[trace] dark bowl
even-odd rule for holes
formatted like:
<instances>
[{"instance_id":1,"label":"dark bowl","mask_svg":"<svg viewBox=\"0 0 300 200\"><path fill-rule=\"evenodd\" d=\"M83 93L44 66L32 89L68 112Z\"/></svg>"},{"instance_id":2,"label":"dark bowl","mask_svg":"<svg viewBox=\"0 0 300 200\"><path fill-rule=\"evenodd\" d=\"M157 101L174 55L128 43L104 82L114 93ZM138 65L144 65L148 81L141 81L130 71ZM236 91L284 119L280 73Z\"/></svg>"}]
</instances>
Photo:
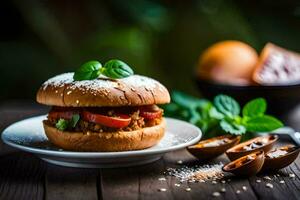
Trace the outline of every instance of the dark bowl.
<instances>
[{"instance_id":1,"label":"dark bowl","mask_svg":"<svg viewBox=\"0 0 300 200\"><path fill-rule=\"evenodd\" d=\"M243 86L227 85L223 85L218 83L214 83L210 81L204 80L197 78L196 81L198 87L202 95L206 98L211 99L215 96L219 94L225 94L231 96L243 105L247 102L255 98L262 97L266 99L268 103L268 113L276 115L281 116L285 115L295 108L300 102L300 84L295 85L277 86L263 86L255 85Z\"/></svg>"}]
</instances>

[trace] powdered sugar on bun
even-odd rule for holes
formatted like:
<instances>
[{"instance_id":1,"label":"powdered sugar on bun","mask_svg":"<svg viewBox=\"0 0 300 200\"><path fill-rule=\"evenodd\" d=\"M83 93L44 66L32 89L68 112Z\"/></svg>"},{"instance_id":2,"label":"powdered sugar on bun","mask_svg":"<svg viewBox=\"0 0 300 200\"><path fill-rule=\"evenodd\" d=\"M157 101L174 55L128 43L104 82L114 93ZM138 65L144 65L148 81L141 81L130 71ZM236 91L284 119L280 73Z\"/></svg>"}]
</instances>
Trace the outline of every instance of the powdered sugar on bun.
<instances>
[{"instance_id":1,"label":"powdered sugar on bun","mask_svg":"<svg viewBox=\"0 0 300 200\"><path fill-rule=\"evenodd\" d=\"M140 75L134 75L121 79L110 79L102 76L97 79L93 80L74 81L73 78L74 73L63 73L65 74L58 75L46 81L41 87L37 95L37 102L48 105L81 107L86 106L120 106L137 105L160 104L168 103L170 100L169 94L166 88L156 80Z\"/></svg>"}]
</instances>

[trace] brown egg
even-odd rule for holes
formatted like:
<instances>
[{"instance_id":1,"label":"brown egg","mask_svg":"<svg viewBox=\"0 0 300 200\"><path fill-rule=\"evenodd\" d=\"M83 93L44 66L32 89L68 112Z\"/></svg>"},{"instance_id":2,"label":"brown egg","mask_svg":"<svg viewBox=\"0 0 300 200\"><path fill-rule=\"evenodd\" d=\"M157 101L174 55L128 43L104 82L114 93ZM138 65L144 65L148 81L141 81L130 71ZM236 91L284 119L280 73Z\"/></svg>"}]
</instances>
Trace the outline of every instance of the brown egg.
<instances>
[{"instance_id":1,"label":"brown egg","mask_svg":"<svg viewBox=\"0 0 300 200\"><path fill-rule=\"evenodd\" d=\"M230 41L224 41L217 43L206 49L200 57L198 66L197 71L197 76L200 78L224 84L243 85L247 85L251 84L252 80L252 75L256 64L258 59L257 53L252 47L245 43L238 41L228 40Z\"/></svg>"}]
</instances>

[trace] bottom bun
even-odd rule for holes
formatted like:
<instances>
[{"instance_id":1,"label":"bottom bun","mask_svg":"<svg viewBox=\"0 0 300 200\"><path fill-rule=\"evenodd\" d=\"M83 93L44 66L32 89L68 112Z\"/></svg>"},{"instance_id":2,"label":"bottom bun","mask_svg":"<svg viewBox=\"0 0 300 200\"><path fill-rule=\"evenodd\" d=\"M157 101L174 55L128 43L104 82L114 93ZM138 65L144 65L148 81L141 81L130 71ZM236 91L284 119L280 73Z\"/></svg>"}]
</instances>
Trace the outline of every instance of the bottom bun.
<instances>
[{"instance_id":1,"label":"bottom bun","mask_svg":"<svg viewBox=\"0 0 300 200\"><path fill-rule=\"evenodd\" d=\"M79 151L102 151L106 152L111 151L123 151L138 150L148 148L155 145L160 141L164 134L165 130L165 123L164 118L159 125L154 126L132 131L108 132L89 132L85 133L81 132L75 132L61 131L54 127L47 124L48 123L43 122L45 132L48 138L52 143L61 148L66 150Z\"/></svg>"}]
</instances>

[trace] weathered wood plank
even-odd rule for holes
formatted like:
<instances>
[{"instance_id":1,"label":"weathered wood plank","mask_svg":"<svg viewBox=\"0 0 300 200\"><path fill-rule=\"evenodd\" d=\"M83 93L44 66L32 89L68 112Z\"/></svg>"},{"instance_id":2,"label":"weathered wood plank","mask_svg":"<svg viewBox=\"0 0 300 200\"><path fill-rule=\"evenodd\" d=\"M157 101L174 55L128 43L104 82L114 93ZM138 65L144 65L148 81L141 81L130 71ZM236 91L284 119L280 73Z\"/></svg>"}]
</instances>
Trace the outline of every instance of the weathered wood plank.
<instances>
[{"instance_id":1,"label":"weathered wood plank","mask_svg":"<svg viewBox=\"0 0 300 200\"><path fill-rule=\"evenodd\" d=\"M139 177L140 193L139 195L140 199L150 200L153 199L173 199L172 191L170 190L171 186L167 183L170 181L162 181L158 179L161 178L169 178L164 176L164 172L166 168L164 163L162 159L158 161L149 165L141 166L138 170L140 175ZM166 191L158 191L162 188L164 188L168 190Z\"/></svg>"},{"instance_id":2,"label":"weathered wood plank","mask_svg":"<svg viewBox=\"0 0 300 200\"><path fill-rule=\"evenodd\" d=\"M35 103L29 102L22 102L18 101L16 102L10 102L4 103L0 105L0 135L5 128L11 124L17 121L30 117L38 115L45 114L49 108L48 107L39 105ZM6 145L5 146L1 139L0 142L0 156L9 153L16 152L17 150Z\"/></svg>"},{"instance_id":3,"label":"weathered wood plank","mask_svg":"<svg viewBox=\"0 0 300 200\"><path fill-rule=\"evenodd\" d=\"M0 199L43 199L44 195L44 176L46 168L44 162L33 156L29 154L25 153L11 153L14 152L19 152L15 149L11 148L3 144L0 140ZM37 115L46 111L44 107L37 107L34 105L33 107L31 103L22 104L9 102L11 103L2 104L0 107L0 134L5 128L12 123L27 117Z\"/></svg>"},{"instance_id":4,"label":"weathered wood plank","mask_svg":"<svg viewBox=\"0 0 300 200\"><path fill-rule=\"evenodd\" d=\"M39 200L43 199L44 195L44 176L46 169L45 165L42 161L35 157L26 153L14 153L3 156L0 157L0 199L20 200L21 199L35 199Z\"/></svg>"},{"instance_id":5,"label":"weathered wood plank","mask_svg":"<svg viewBox=\"0 0 300 200\"><path fill-rule=\"evenodd\" d=\"M299 199L300 191L300 159L298 158L296 162L280 172L280 177L270 175L273 181L263 180L265 174L261 174L256 177L252 177L248 179L231 178L231 182L214 184L210 182L202 183L183 183L179 188L173 185L179 181L176 178L164 175L163 172L169 167L182 167L176 162L181 159L187 163L195 162L195 159L184 150L165 154L164 159L148 165L128 168L112 169L92 170L65 168L46 164L30 154L24 153L17 153L7 154L12 151L4 151L9 148L0 143L0 199L109 199L213 199L212 193L225 187L226 193L221 195L218 199L228 199L232 200L237 199ZM0 130L13 122L27 117L41 114L46 112L47 108L36 106L36 104L13 104L9 103L4 106L0 106ZM229 162L225 156L217 158L214 162ZM274 189L266 188L265 184L269 182L273 184ZM291 173L295 173L296 177L293 179L287 176ZM158 188L166 188L167 192L159 192ZM158 181L159 177L165 177L167 181ZM189 192L184 191L187 186L193 189ZM248 191L243 191L242 186L246 186ZM280 180L284 180L285 184L278 183ZM237 189L241 191L241 194L236 194ZM262 179L261 183L256 182L257 179Z\"/></svg>"},{"instance_id":6,"label":"weathered wood plank","mask_svg":"<svg viewBox=\"0 0 300 200\"><path fill-rule=\"evenodd\" d=\"M277 172L268 173L266 172L261 173L254 177L250 177L249 180L251 186L256 195L261 199L298 199L300 194L300 181L299 177L300 173L299 168L300 158L298 157L294 163L287 167ZM277 147L286 145L291 144L292 141L280 140L275 146ZM292 174L295 173L297 177L291 179L288 174ZM269 188L265 185L270 182L273 186L273 188ZM280 183L280 181L284 181L284 183ZM257 182L258 179L262 182Z\"/></svg>"},{"instance_id":7,"label":"weathered wood plank","mask_svg":"<svg viewBox=\"0 0 300 200\"><path fill-rule=\"evenodd\" d=\"M98 199L97 182L99 175L98 170L90 169L85 169L69 168L57 166L48 163L47 170L45 180L46 193L45 195L46 199L52 200L53 199L61 199L66 200L70 199L83 200L94 200Z\"/></svg>"},{"instance_id":8,"label":"weathered wood plank","mask_svg":"<svg viewBox=\"0 0 300 200\"><path fill-rule=\"evenodd\" d=\"M100 185L102 193L102 197L100 197L104 200L109 200L120 199L125 200L130 199L135 200L133 199L138 199L139 195L139 174L137 170L139 168L117 168L115 169L101 169L101 182L100 180L101 185Z\"/></svg>"},{"instance_id":9,"label":"weathered wood plank","mask_svg":"<svg viewBox=\"0 0 300 200\"><path fill-rule=\"evenodd\" d=\"M281 199L299 199L299 180L295 179L291 179L288 174L293 172L292 167L290 166L276 173L272 174L262 174L257 177L253 177L249 178L250 182L251 185L254 191L259 198L260 199L276 199L280 200ZM268 188L267 185L268 183L273 185L273 188ZM266 177L270 177L272 179L270 180L266 179ZM284 184L279 183L283 180ZM276 176L276 174L278 174L281 176ZM262 182L257 182L257 180L259 180Z\"/></svg>"},{"instance_id":10,"label":"weathered wood plank","mask_svg":"<svg viewBox=\"0 0 300 200\"><path fill-rule=\"evenodd\" d=\"M232 180L224 184L217 180L217 184L212 184L211 180L204 183L184 183L178 188L173 185L179 181L172 177L172 189L175 193L174 197L181 197L177 199L185 198L189 199L204 199L215 198L212 196L213 192L220 192L221 188L225 188L226 192L221 194L219 198L232 199L256 199L256 196L251 187L247 179L240 179L232 177L228 177ZM177 163L178 160L182 160L186 164L201 164L192 156L185 150L177 151L166 154L165 159L166 165L169 167L181 167ZM225 156L221 156L209 163L226 163L229 161ZM186 193L185 189L186 187L190 187L191 191ZM246 186L247 190L245 192L241 187ZM240 195L236 193L237 189L241 191ZM228 181L228 178L223 179Z\"/></svg>"},{"instance_id":11,"label":"weathered wood plank","mask_svg":"<svg viewBox=\"0 0 300 200\"><path fill-rule=\"evenodd\" d=\"M188 192L184 189L191 187L192 189L192 193L196 191L192 185L185 182L181 183L179 181L176 177L166 176L167 179L169 184L169 188L171 191L173 195L174 199L179 199L177 200L184 199L192 199L191 192ZM183 165L177 163L179 160L184 162L185 163L189 163L194 161L195 159L191 156L185 151L180 150L180 151L173 152L169 153L164 156L165 170L167 170L167 168L178 168L182 166ZM174 185L176 184L180 184L180 187ZM201 200L201 197L196 198Z\"/></svg>"},{"instance_id":12,"label":"weathered wood plank","mask_svg":"<svg viewBox=\"0 0 300 200\"><path fill-rule=\"evenodd\" d=\"M222 188L225 187L227 191L219 198L232 199L256 199L256 196L251 187L247 179L234 179L230 182L225 184L222 183L212 184L210 180L205 183L181 183L180 187L175 186L174 184L179 182L179 180L164 174L164 173L168 167L182 167L176 163L178 160L182 160L186 163L194 162L196 160L184 150L175 152L169 153L165 155L163 160L158 161L149 165L129 168L113 169L101 169L101 176L102 194L103 199L160 199L202 199L213 198L212 193L218 191ZM160 192L159 188L165 188L166 192ZM217 162L221 160L225 161L225 157L220 157ZM242 186L247 186L247 191L242 190ZM192 188L190 192L186 191L188 187ZM240 190L241 194L236 194L236 190ZM166 178L166 181L159 180L159 178Z\"/></svg>"}]
</instances>

